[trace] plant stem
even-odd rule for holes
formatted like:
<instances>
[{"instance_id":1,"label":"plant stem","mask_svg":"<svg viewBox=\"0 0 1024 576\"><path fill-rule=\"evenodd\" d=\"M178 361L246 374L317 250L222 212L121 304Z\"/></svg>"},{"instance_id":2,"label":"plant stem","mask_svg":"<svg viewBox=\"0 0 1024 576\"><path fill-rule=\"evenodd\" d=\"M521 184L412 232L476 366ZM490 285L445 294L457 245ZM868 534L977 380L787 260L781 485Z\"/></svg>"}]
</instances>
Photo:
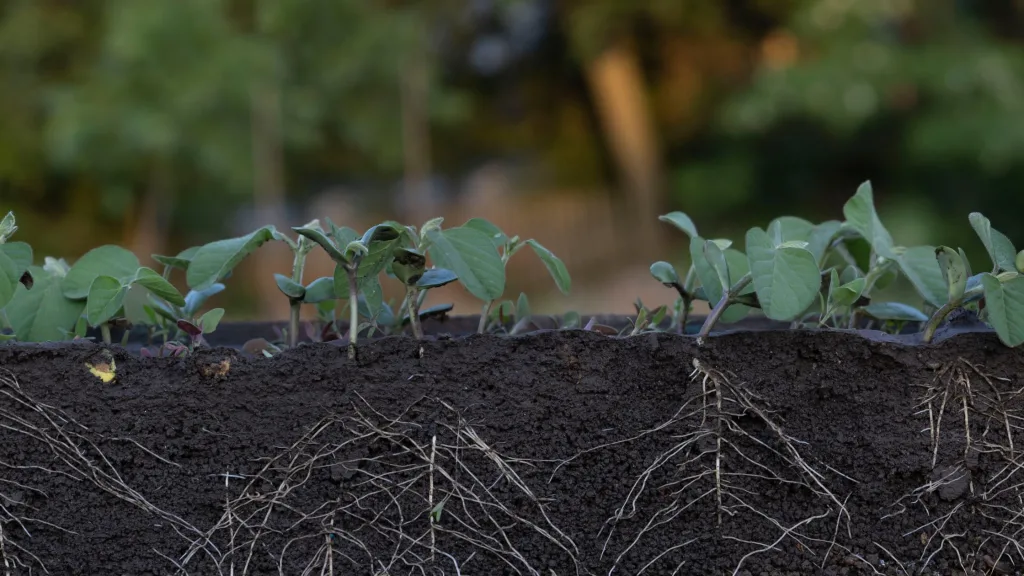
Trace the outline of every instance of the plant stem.
<instances>
[{"instance_id":1,"label":"plant stem","mask_svg":"<svg viewBox=\"0 0 1024 576\"><path fill-rule=\"evenodd\" d=\"M482 335L485 331L487 325L488 315L490 308L492 304L492 301L488 301L483 306L481 315L478 327L478 333Z\"/></svg>"},{"instance_id":2,"label":"plant stem","mask_svg":"<svg viewBox=\"0 0 1024 576\"><path fill-rule=\"evenodd\" d=\"M698 338L702 338L708 336L711 330L720 318L726 309L733 301L734 296L744 289L752 281L752 276L748 273L739 280L730 288L723 293L722 297L710 312L698 334Z\"/></svg>"},{"instance_id":3,"label":"plant stem","mask_svg":"<svg viewBox=\"0 0 1024 576\"><path fill-rule=\"evenodd\" d=\"M419 315L419 307L418 290L412 286L407 286L406 306L409 316L410 325L411 325L414 337L418 340L422 340L423 336L422 328L420 324Z\"/></svg>"},{"instance_id":4,"label":"plant stem","mask_svg":"<svg viewBox=\"0 0 1024 576\"><path fill-rule=\"evenodd\" d=\"M354 360L356 356L356 342L358 330L358 284L356 275L358 268L358 264L354 264L345 269L349 282L349 306L350 310L349 343L349 349L348 356L350 360Z\"/></svg>"},{"instance_id":5,"label":"plant stem","mask_svg":"<svg viewBox=\"0 0 1024 576\"><path fill-rule=\"evenodd\" d=\"M290 317L288 339L288 343L289 347L293 348L297 345L301 310L301 300L291 299L290 304ZM301 285L306 255L302 250L296 250L293 262L292 280Z\"/></svg>"},{"instance_id":6,"label":"plant stem","mask_svg":"<svg viewBox=\"0 0 1024 576\"><path fill-rule=\"evenodd\" d=\"M947 315L962 304L962 298L957 300L948 302L938 309L929 319L925 326L923 334L923 340L926 344L931 342L937 329Z\"/></svg>"},{"instance_id":7,"label":"plant stem","mask_svg":"<svg viewBox=\"0 0 1024 576\"><path fill-rule=\"evenodd\" d=\"M110 326L106 321L100 325L100 329L102 338L104 344L110 345L112 343L111 338Z\"/></svg>"}]
</instances>

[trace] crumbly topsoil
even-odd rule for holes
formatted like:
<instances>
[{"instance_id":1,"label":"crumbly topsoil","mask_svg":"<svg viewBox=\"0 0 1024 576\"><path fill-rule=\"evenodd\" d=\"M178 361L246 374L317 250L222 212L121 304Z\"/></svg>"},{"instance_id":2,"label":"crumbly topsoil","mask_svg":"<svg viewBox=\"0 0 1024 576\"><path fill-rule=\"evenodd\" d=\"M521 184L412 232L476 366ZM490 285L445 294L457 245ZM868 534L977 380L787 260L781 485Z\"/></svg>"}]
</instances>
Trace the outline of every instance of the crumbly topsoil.
<instances>
[{"instance_id":1,"label":"crumbly topsoil","mask_svg":"<svg viewBox=\"0 0 1024 576\"><path fill-rule=\"evenodd\" d=\"M363 344L354 363L338 345L303 345L274 359L248 358L229 348L206 349L187 359L143 359L113 347L115 380L105 384L86 368L104 361L98 345L0 347L0 574L125 575L301 574L594 575L1021 574L1024 563L1024 419L1024 350L1007 349L990 333L958 333L933 346L913 346L850 333L794 331L737 332L715 336L698 348L695 339L663 333L616 339L584 331L550 331L518 337L475 336L423 342L397 336Z\"/></svg>"}]
</instances>

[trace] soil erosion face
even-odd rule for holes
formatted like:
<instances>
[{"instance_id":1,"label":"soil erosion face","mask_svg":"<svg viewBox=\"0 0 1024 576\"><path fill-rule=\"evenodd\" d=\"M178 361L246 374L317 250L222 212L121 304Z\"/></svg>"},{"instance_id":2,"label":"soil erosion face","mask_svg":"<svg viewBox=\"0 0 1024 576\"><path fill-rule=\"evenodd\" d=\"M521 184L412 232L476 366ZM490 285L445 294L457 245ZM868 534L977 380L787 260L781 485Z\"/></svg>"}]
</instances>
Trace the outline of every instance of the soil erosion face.
<instances>
[{"instance_id":1,"label":"soil erosion face","mask_svg":"<svg viewBox=\"0 0 1024 576\"><path fill-rule=\"evenodd\" d=\"M159 574L569 575L848 574L1019 574L1023 565L1022 351L1002 347L994 334L964 333L929 347L874 341L850 333L786 331L730 333L711 338L699 349L694 339L659 333L619 340L580 330L504 338L485 336L423 342L391 337L361 345L358 361L348 362L344 347L307 344L273 359L249 358L227 348L205 350L187 359L142 359L114 348L114 380L106 384L88 372L102 348L91 344L0 349L0 574Z\"/></svg>"}]
</instances>

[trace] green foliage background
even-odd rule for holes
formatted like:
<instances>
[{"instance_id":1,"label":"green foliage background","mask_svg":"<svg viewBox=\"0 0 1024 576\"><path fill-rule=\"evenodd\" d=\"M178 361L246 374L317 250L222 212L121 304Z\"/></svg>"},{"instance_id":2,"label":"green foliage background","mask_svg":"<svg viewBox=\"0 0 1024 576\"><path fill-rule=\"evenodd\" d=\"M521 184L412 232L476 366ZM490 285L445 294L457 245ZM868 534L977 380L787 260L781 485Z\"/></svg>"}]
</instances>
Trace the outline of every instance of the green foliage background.
<instances>
[{"instance_id":1,"label":"green foliage background","mask_svg":"<svg viewBox=\"0 0 1024 576\"><path fill-rule=\"evenodd\" d=\"M495 0L487 16L474 16L473 3L459 0L76 0L8 0L0 4L0 207L17 211L23 237L41 254L76 256L92 245L120 240L121 226L157 166L169 171L175 195L172 234L188 245L220 236L227 213L252 199L253 172L250 100L253 86L280 86L289 197L298 200L320 183L338 181L394 182L403 176L399 84L412 56L429 68L434 170L458 176L484 157L526 156L545 165L553 184L607 184L615 175L583 77L588 61L617 39L628 38L640 56L668 179L666 209L683 208L710 229L737 230L787 212L813 219L832 217L859 182L870 178L879 192L881 214L902 243L938 242L974 246L965 214L978 209L1018 243L1024 242L1024 197L1018 190L1024 174L1024 5L1012 0L567 0ZM495 76L474 72L467 55L485 34L502 32L527 4L548 14L542 38ZM696 96L679 101L677 59L695 73Z\"/></svg>"}]
</instances>

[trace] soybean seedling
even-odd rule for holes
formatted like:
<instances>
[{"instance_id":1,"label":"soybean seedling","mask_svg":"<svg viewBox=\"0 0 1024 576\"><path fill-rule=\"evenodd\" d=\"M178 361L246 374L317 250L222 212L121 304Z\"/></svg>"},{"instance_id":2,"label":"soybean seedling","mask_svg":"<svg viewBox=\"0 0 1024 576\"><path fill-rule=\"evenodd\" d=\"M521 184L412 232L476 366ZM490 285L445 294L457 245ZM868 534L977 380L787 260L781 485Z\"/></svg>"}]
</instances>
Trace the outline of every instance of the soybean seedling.
<instances>
[{"instance_id":1,"label":"soybean seedling","mask_svg":"<svg viewBox=\"0 0 1024 576\"><path fill-rule=\"evenodd\" d=\"M410 228L410 238L417 238L416 247L399 247L394 250L391 269L395 276L406 288L406 294L403 303L415 338L420 341L423 337L420 321L420 309L426 296L427 290L446 285L457 280L457 276L453 271L443 268L427 268L425 253L429 247L428 233L433 229L433 221L426 224L419 235L415 235L415 230Z\"/></svg>"},{"instance_id":2,"label":"soybean seedling","mask_svg":"<svg viewBox=\"0 0 1024 576\"><path fill-rule=\"evenodd\" d=\"M380 298L379 274L386 266L398 241L407 230L402 226L390 223L384 223L371 227L360 239L350 239L345 232L329 223L331 228L330 236L316 227L294 227L294 231L321 246L337 265L333 283L336 296L348 298L350 315L349 324L349 359L356 359L356 342L359 326L359 315L358 304L361 282L371 290L375 288L376 298ZM347 292L341 287L347 285ZM345 280L344 285L338 280Z\"/></svg>"},{"instance_id":3,"label":"soybean seedling","mask_svg":"<svg viewBox=\"0 0 1024 576\"><path fill-rule=\"evenodd\" d=\"M1012 347L1024 342L1024 308L1018 305L1024 302L1024 277L1020 276L1024 268L1024 251L1017 252L1009 238L993 228L989 220L979 212L969 214L969 221L984 245L993 265L991 272L974 275L963 249L954 250L946 245L935 248L935 256L947 289L946 302L929 318L924 327L922 338L925 342L931 342L937 329L945 318L954 310L984 298L987 304L986 317L1004 343Z\"/></svg>"},{"instance_id":4,"label":"soybean seedling","mask_svg":"<svg viewBox=\"0 0 1024 576\"><path fill-rule=\"evenodd\" d=\"M307 256L318 245L306 236L300 235L296 241L284 235L278 237L286 243L293 254L292 272L290 276L279 274L274 275L278 289L289 299L290 309L289 325L287 331L287 345L294 348L297 344L299 332L301 305L306 302L313 303L316 298L307 298L307 294L311 288L316 289L319 285L304 286L302 277ZM322 231L318 220L314 219L302 228ZM323 284L326 288L326 279L317 279Z\"/></svg>"},{"instance_id":5,"label":"soybean seedling","mask_svg":"<svg viewBox=\"0 0 1024 576\"><path fill-rule=\"evenodd\" d=\"M529 246L543 263L562 294L568 294L572 282L564 263L546 248L534 239L521 240L518 236L509 237L496 226L488 221L480 218L472 218L461 226L447 229L441 229L442 219L438 218L424 226L423 232L430 243L429 252L432 261L440 267L453 271L462 285L473 295L484 302L477 332L482 333L486 331L490 309L504 292L506 280L506 266L510 258L524 246Z\"/></svg>"}]
</instances>

